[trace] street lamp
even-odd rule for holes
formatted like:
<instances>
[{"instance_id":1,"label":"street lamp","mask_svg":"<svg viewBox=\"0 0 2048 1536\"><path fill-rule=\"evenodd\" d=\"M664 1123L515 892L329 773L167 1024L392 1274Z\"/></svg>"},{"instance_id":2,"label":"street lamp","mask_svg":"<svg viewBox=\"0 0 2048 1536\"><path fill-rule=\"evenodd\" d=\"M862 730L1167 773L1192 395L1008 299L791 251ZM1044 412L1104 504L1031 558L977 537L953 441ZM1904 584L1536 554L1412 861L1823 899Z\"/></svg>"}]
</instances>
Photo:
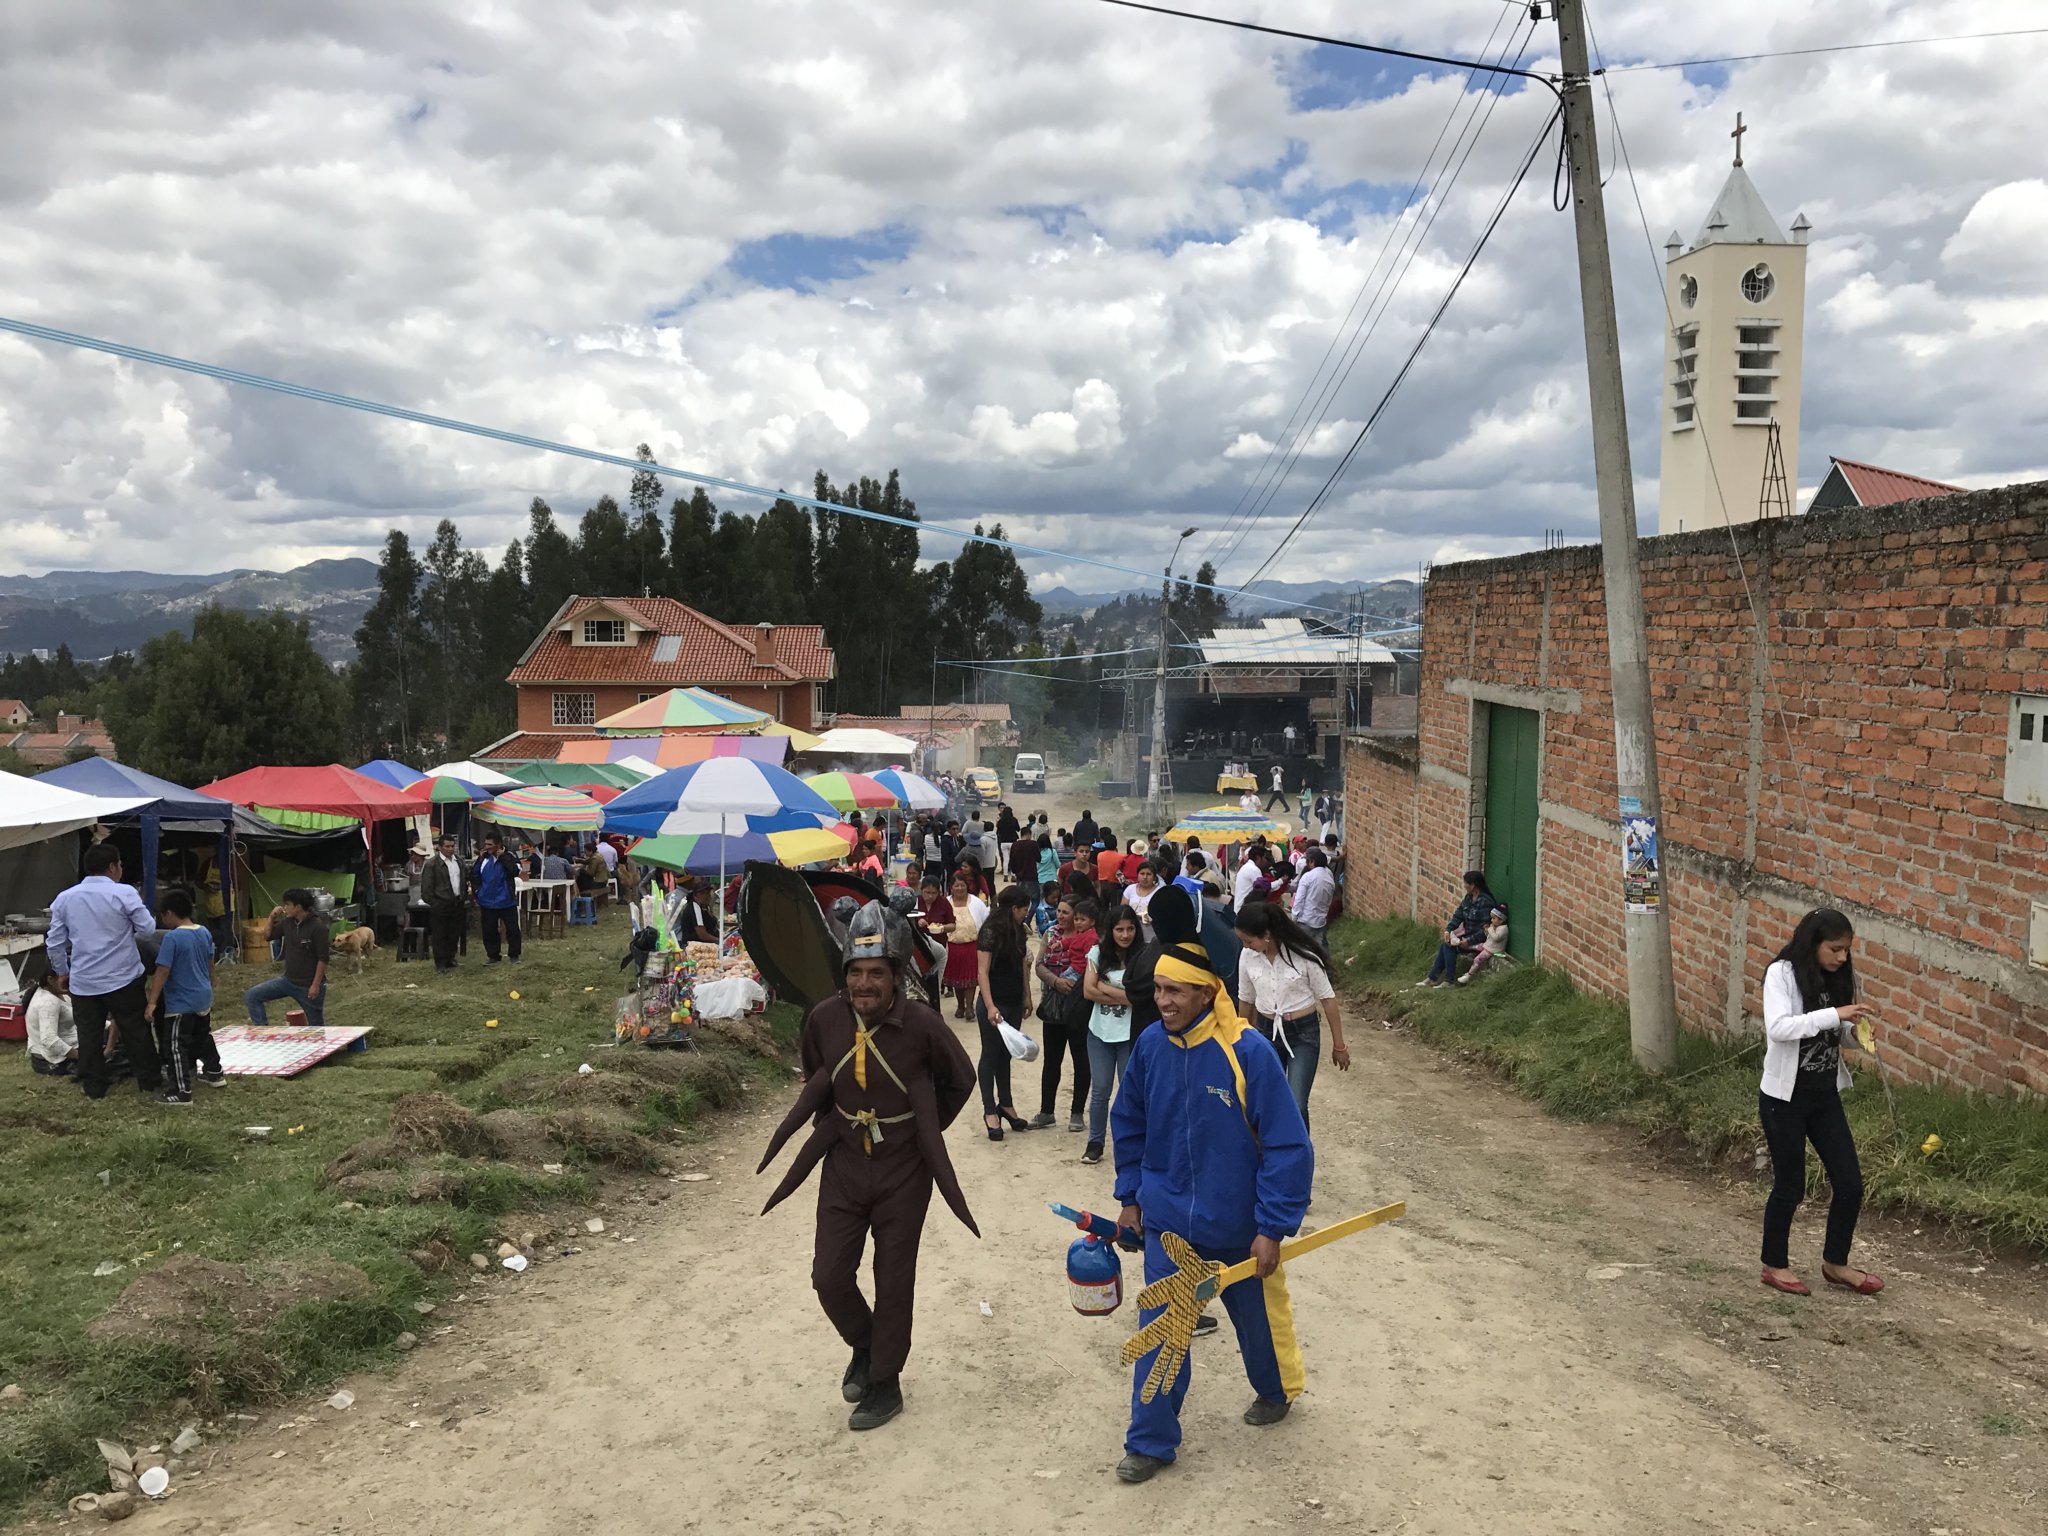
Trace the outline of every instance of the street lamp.
<instances>
[{"instance_id":1,"label":"street lamp","mask_svg":"<svg viewBox=\"0 0 2048 1536\"><path fill-rule=\"evenodd\" d=\"M1171 825L1171 811L1167 804L1165 686L1168 643L1167 631L1173 566L1183 545L1199 530L1192 526L1182 530L1165 567L1160 605L1158 654L1155 675L1155 704L1152 749L1147 801L1147 819L1151 824L1148 830L1155 836Z\"/></svg>"}]
</instances>

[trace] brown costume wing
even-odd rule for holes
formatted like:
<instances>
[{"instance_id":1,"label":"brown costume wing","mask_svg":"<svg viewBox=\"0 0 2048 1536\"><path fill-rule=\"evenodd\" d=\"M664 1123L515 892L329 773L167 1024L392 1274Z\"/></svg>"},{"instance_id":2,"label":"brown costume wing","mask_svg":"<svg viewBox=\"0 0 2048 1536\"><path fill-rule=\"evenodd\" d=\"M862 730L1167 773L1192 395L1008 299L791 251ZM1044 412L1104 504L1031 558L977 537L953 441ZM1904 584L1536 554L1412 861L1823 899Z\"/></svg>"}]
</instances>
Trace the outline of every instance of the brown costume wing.
<instances>
[{"instance_id":1,"label":"brown costume wing","mask_svg":"<svg viewBox=\"0 0 2048 1536\"><path fill-rule=\"evenodd\" d=\"M918 1147L942 1196L957 1218L977 1237L981 1235L965 1199L944 1142L936 1091L930 1078L921 1076L911 1080L906 1087L915 1118L914 1125Z\"/></svg>"}]
</instances>

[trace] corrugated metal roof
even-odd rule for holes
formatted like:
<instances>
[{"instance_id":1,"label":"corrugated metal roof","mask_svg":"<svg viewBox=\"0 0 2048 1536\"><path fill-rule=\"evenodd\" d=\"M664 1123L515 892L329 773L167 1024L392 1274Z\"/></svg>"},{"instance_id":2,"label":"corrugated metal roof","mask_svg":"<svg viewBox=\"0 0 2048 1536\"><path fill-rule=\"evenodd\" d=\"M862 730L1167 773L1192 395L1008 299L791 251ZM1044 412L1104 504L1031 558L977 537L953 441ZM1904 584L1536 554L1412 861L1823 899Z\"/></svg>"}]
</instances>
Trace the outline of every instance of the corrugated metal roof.
<instances>
[{"instance_id":1,"label":"corrugated metal roof","mask_svg":"<svg viewBox=\"0 0 2048 1536\"><path fill-rule=\"evenodd\" d=\"M1861 506L1870 507L1963 493L1965 488L1879 467L1831 456L1831 463L1839 470Z\"/></svg>"},{"instance_id":2,"label":"corrugated metal roof","mask_svg":"<svg viewBox=\"0 0 2048 1536\"><path fill-rule=\"evenodd\" d=\"M1295 618L1264 618L1253 628L1220 630L1200 642L1203 664L1271 667L1349 665L1393 665L1395 654L1380 644L1347 635L1308 631L1302 620Z\"/></svg>"}]
</instances>

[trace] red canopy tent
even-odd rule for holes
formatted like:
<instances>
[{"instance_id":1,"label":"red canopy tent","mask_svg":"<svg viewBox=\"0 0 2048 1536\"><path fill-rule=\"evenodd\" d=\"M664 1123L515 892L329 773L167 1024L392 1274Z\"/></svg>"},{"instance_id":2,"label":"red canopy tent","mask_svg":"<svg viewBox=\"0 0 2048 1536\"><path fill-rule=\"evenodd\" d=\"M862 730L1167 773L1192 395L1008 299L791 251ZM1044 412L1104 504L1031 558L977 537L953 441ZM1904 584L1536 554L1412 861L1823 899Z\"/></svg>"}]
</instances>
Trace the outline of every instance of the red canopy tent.
<instances>
[{"instance_id":1,"label":"red canopy tent","mask_svg":"<svg viewBox=\"0 0 2048 1536\"><path fill-rule=\"evenodd\" d=\"M372 822L422 815L422 803L387 784L336 763L322 766L253 768L206 785L199 792L251 808L261 807L322 814Z\"/></svg>"}]
</instances>

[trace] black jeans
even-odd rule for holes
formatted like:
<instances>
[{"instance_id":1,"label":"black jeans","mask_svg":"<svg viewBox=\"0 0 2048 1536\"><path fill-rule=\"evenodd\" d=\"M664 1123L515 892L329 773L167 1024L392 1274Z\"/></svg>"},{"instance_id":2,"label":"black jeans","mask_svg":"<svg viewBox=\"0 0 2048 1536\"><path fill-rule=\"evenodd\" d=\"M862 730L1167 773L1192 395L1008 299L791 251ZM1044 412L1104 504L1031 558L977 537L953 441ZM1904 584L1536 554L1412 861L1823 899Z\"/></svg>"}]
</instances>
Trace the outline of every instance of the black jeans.
<instances>
[{"instance_id":1,"label":"black jeans","mask_svg":"<svg viewBox=\"0 0 2048 1536\"><path fill-rule=\"evenodd\" d=\"M195 1070L219 1075L221 1069L219 1052L210 1028L210 1012L172 1014L160 1011L156 1023L156 1042L167 1087L181 1095L190 1096Z\"/></svg>"},{"instance_id":2,"label":"black jeans","mask_svg":"<svg viewBox=\"0 0 2048 1536\"><path fill-rule=\"evenodd\" d=\"M1789 1268L1788 1247L1791 1223L1806 1190L1806 1144L1810 1140L1819 1155L1831 1188L1823 1251L1824 1263L1846 1266L1863 1197L1863 1182L1854 1142L1838 1092L1830 1091L1787 1101L1759 1094L1760 1118L1774 1168L1773 1185L1765 1206L1761 1262L1766 1268Z\"/></svg>"},{"instance_id":3,"label":"black jeans","mask_svg":"<svg viewBox=\"0 0 2048 1536\"><path fill-rule=\"evenodd\" d=\"M78 1078L88 1097L103 1097L109 1084L105 1052L106 1027L110 1018L117 1026L120 1040L139 1087L150 1092L160 1087L160 1072L153 1034L144 1017L146 1002L144 980L140 976L112 993L96 995L72 994L78 1045Z\"/></svg>"},{"instance_id":4,"label":"black jeans","mask_svg":"<svg viewBox=\"0 0 2048 1536\"><path fill-rule=\"evenodd\" d=\"M488 961L497 961L500 957L500 932L504 934L507 952L512 960L521 959L522 939L518 908L479 906L479 913L483 943Z\"/></svg>"},{"instance_id":5,"label":"black jeans","mask_svg":"<svg viewBox=\"0 0 2048 1536\"><path fill-rule=\"evenodd\" d=\"M466 928L466 910L459 901L435 902L429 909L428 920L431 951L437 971L449 970L455 966L457 950Z\"/></svg>"},{"instance_id":6,"label":"black jeans","mask_svg":"<svg viewBox=\"0 0 2048 1536\"><path fill-rule=\"evenodd\" d=\"M975 1005L975 1015L979 1026L980 1050L977 1070L984 1116L997 1114L999 1109L1014 1110L1011 1083L1012 1058L997 1027L990 1019L985 1004L977 994Z\"/></svg>"},{"instance_id":7,"label":"black jeans","mask_svg":"<svg viewBox=\"0 0 2048 1536\"><path fill-rule=\"evenodd\" d=\"M1088 1023L1093 1007L1083 1002L1078 981L1073 992L1064 994L1048 987L1040 1012L1043 1031L1041 1078L1041 1113L1055 1115L1064 1058L1071 1055L1074 1065L1069 1115L1085 1116L1092 1076L1087 1049Z\"/></svg>"}]
</instances>

